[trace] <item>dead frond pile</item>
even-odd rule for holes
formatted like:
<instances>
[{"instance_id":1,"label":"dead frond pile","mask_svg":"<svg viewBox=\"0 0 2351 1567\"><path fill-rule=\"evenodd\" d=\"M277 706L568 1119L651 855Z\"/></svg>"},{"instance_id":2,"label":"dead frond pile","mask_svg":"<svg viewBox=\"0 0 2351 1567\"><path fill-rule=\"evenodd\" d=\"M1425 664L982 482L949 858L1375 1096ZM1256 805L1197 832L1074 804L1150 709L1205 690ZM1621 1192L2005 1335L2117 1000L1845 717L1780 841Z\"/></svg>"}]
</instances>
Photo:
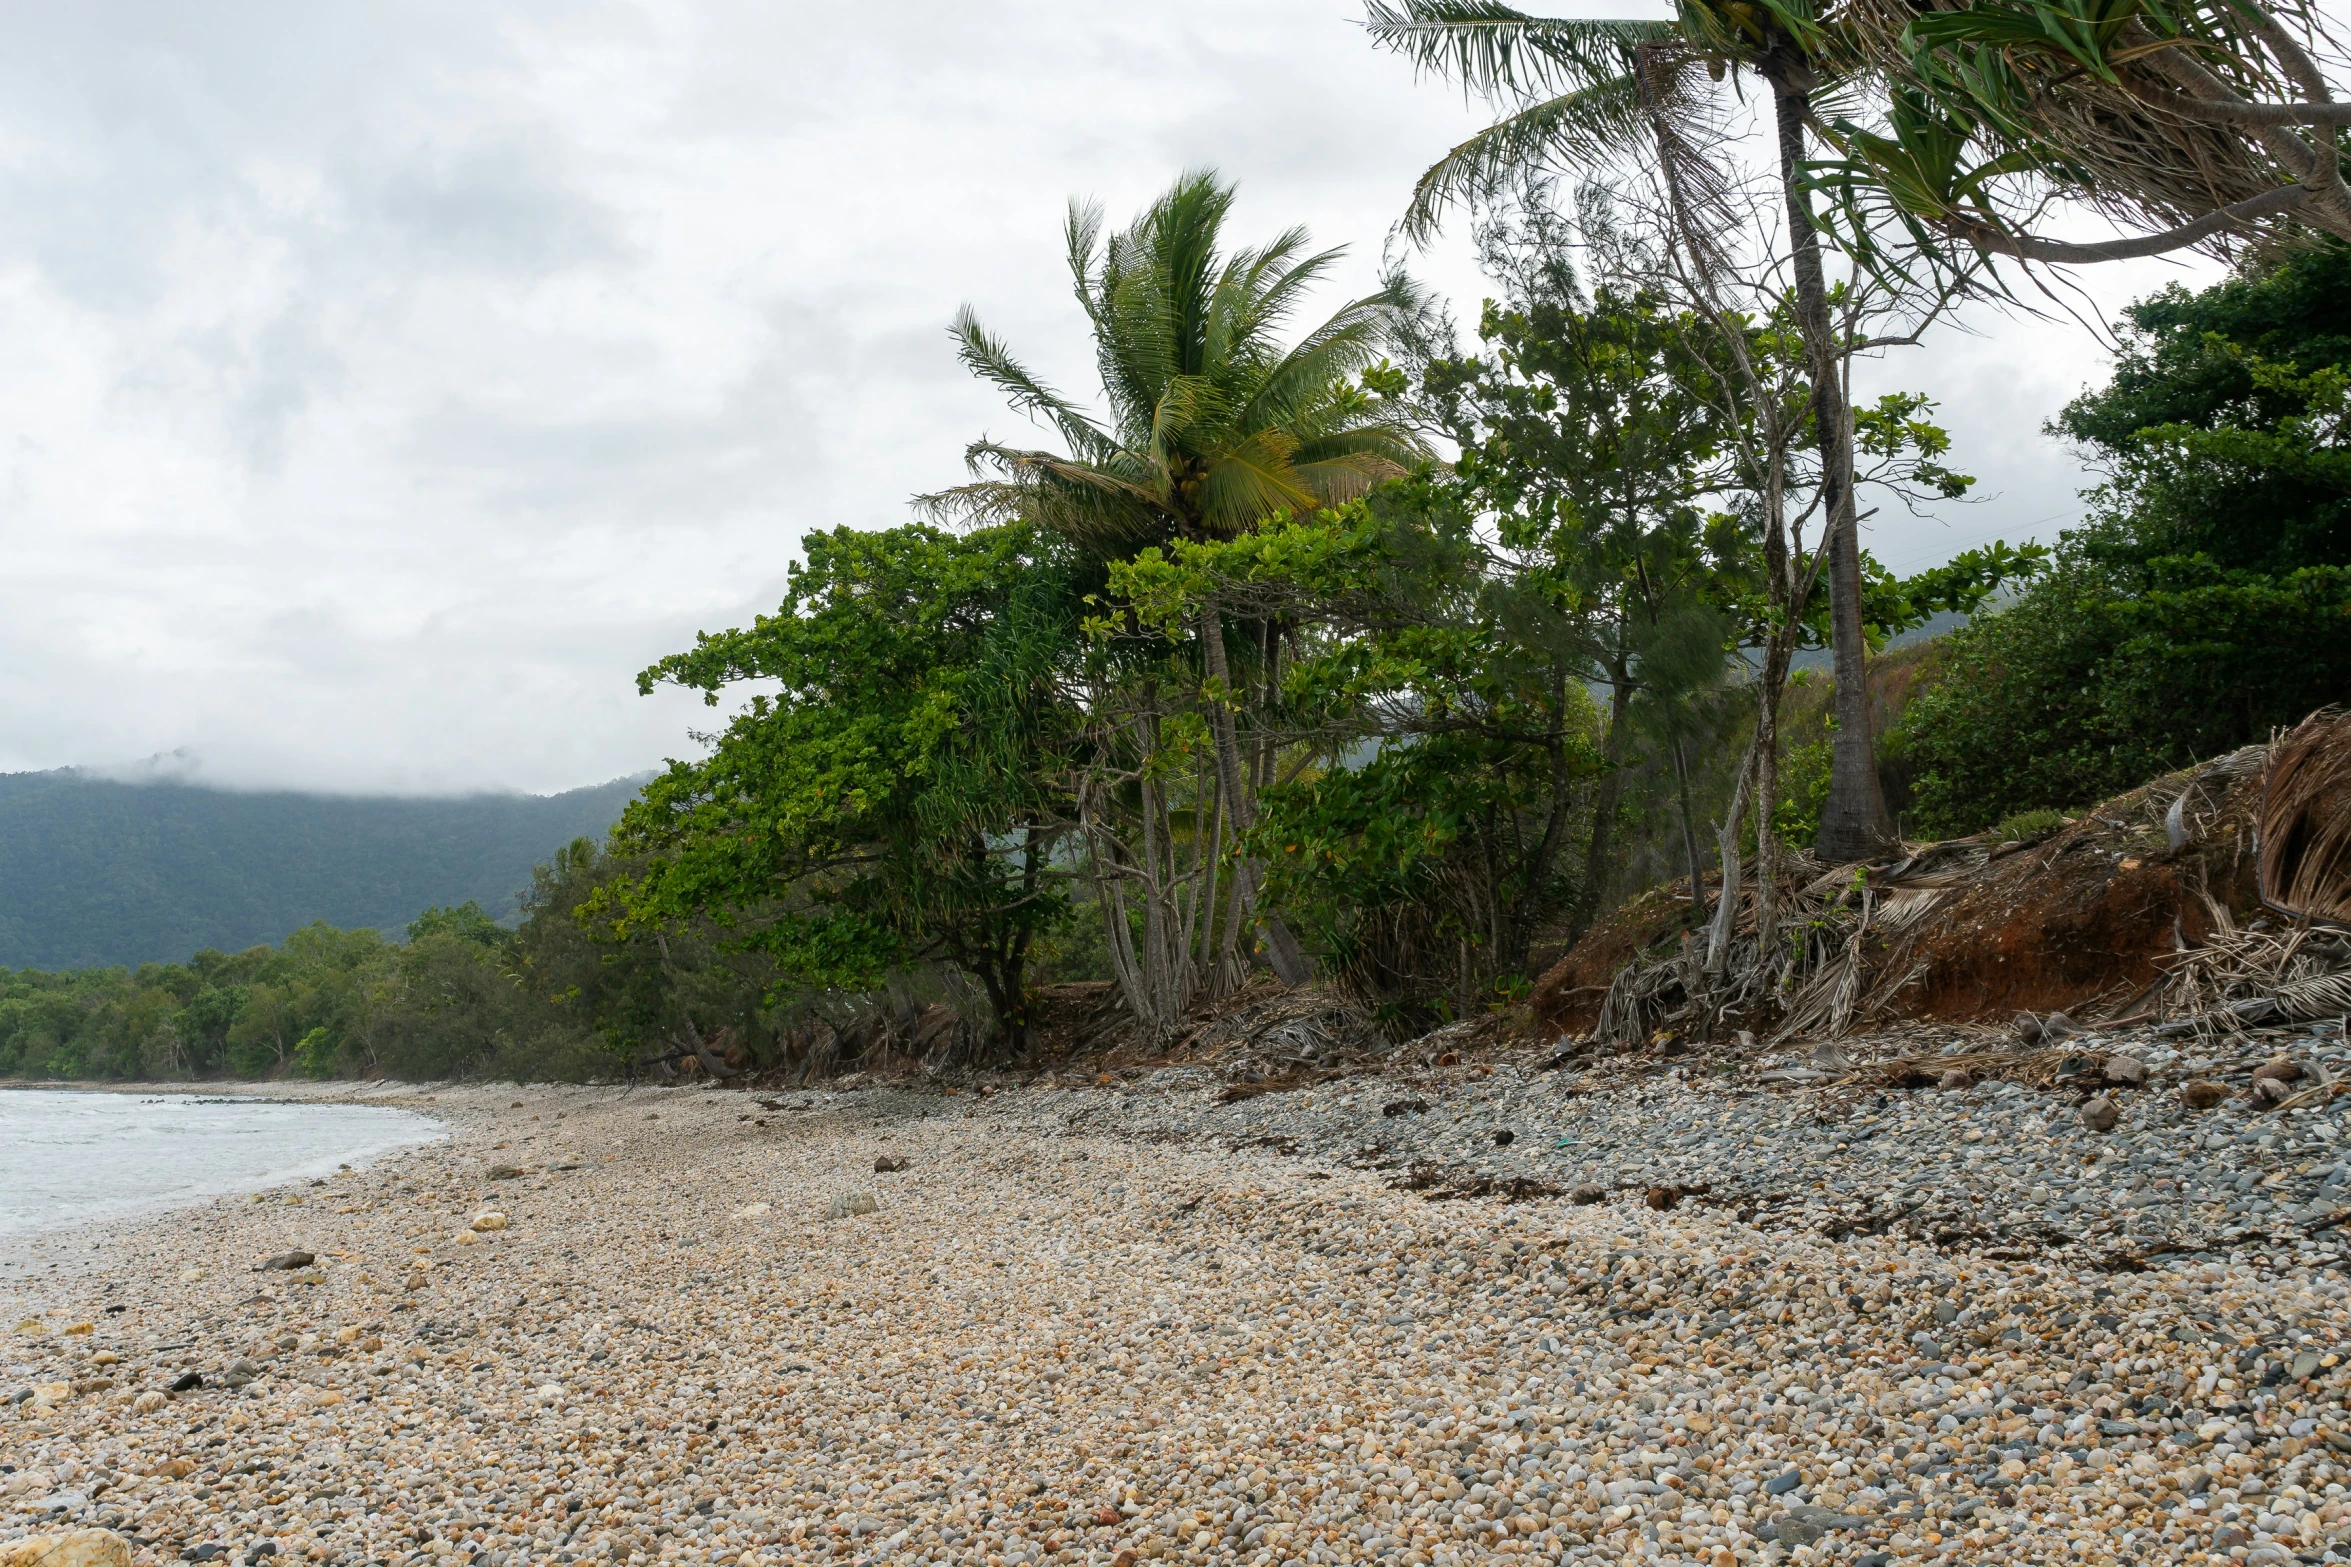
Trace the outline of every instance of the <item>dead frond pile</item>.
<instances>
[{"instance_id":1,"label":"dead frond pile","mask_svg":"<svg viewBox=\"0 0 2351 1567\"><path fill-rule=\"evenodd\" d=\"M1195 1029L1176 1049L1176 1057L1214 1065L1234 1085L1293 1086L1304 1078L1345 1069L1388 1056L1396 1047L1381 1036L1368 1015L1348 997L1332 988L1314 985L1242 996Z\"/></svg>"},{"instance_id":2,"label":"dead frond pile","mask_svg":"<svg viewBox=\"0 0 2351 1567\"><path fill-rule=\"evenodd\" d=\"M2279 929L2264 921L2239 928L2222 907L2214 906L2215 928L2204 942L2172 959L2157 998L2163 1033L2236 1034L2248 1027L2351 1014L2351 937L2301 926Z\"/></svg>"},{"instance_id":3,"label":"dead frond pile","mask_svg":"<svg viewBox=\"0 0 2351 1567\"><path fill-rule=\"evenodd\" d=\"M2301 918L2351 924L2351 713L2329 708L2311 716L2272 746L2260 807L2258 872L2262 899L2276 909Z\"/></svg>"},{"instance_id":4,"label":"dead frond pile","mask_svg":"<svg viewBox=\"0 0 2351 1567\"><path fill-rule=\"evenodd\" d=\"M1862 940L1881 913L1882 895L1853 867L1827 869L1802 855L1786 855L1777 867L1787 887L1762 920L1758 876L1744 874L1738 910L1719 952L1710 952L1707 932L1683 932L1670 951L1643 956L1618 971L1608 989L1593 1033L1604 1046L1641 1044L1661 1031L1710 1034L1778 1018L1780 1038L1804 1030L1836 1034L1883 1004L1899 986L1867 985L1862 965ZM1896 918L1907 921L1910 907L1903 904Z\"/></svg>"}]
</instances>

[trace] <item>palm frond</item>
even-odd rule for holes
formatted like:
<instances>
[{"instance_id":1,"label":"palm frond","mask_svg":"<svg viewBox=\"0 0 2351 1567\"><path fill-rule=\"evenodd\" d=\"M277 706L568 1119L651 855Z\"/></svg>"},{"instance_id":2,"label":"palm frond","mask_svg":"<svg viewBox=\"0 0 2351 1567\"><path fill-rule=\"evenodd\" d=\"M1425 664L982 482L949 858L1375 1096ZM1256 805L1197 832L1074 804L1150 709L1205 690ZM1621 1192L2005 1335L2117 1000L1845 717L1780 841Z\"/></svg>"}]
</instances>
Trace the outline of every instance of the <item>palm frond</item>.
<instances>
[{"instance_id":1,"label":"palm frond","mask_svg":"<svg viewBox=\"0 0 2351 1567\"><path fill-rule=\"evenodd\" d=\"M1216 300L1217 358L1233 356L1245 344L1259 343L1288 319L1301 297L1345 256L1345 247L1334 247L1317 253L1301 254L1308 242L1304 229L1295 229L1274 245L1240 253L1219 281Z\"/></svg>"},{"instance_id":2,"label":"palm frond","mask_svg":"<svg viewBox=\"0 0 2351 1567\"><path fill-rule=\"evenodd\" d=\"M1364 25L1376 44L1411 60L1419 69L1460 83L1468 93L1491 100L1561 96L1622 68L1624 51L1634 44L1673 32L1673 23L1542 18L1487 0L1370 0Z\"/></svg>"},{"instance_id":3,"label":"palm frond","mask_svg":"<svg viewBox=\"0 0 2351 1567\"><path fill-rule=\"evenodd\" d=\"M1435 237L1449 208L1487 202L1532 174L1574 166L1597 168L1615 164L1647 145L1651 131L1643 110L1640 85L1628 59L1619 73L1512 113L1450 150L1417 180L1401 229L1412 242L1425 245Z\"/></svg>"},{"instance_id":4,"label":"palm frond","mask_svg":"<svg viewBox=\"0 0 2351 1567\"><path fill-rule=\"evenodd\" d=\"M981 440L967 449L967 464L976 473L993 469L1002 476L915 497L912 504L919 516L948 525L982 525L1020 520L1046 528L1084 547L1130 549L1165 541L1172 530L1152 486L1047 453L1024 451Z\"/></svg>"},{"instance_id":5,"label":"palm frond","mask_svg":"<svg viewBox=\"0 0 2351 1567\"><path fill-rule=\"evenodd\" d=\"M1245 533L1282 514L1313 511L1320 503L1320 497L1298 481L1289 467L1298 443L1284 431L1257 430L1217 457L1202 477L1198 500L1202 523L1211 534L1228 537Z\"/></svg>"},{"instance_id":6,"label":"palm frond","mask_svg":"<svg viewBox=\"0 0 2351 1567\"><path fill-rule=\"evenodd\" d=\"M1236 417L1242 428L1295 420L1302 409L1326 399L1332 386L1372 364L1392 343L1406 303L1392 282L1377 292L1346 304L1262 370L1260 381Z\"/></svg>"},{"instance_id":7,"label":"palm frond","mask_svg":"<svg viewBox=\"0 0 2351 1567\"><path fill-rule=\"evenodd\" d=\"M1004 391L1015 410L1050 421L1077 454L1091 458L1107 444L1105 434L1074 404L1037 379L1014 359L1007 347L982 327L973 309L968 304L959 310L949 330L958 344L958 358L977 375Z\"/></svg>"}]
</instances>

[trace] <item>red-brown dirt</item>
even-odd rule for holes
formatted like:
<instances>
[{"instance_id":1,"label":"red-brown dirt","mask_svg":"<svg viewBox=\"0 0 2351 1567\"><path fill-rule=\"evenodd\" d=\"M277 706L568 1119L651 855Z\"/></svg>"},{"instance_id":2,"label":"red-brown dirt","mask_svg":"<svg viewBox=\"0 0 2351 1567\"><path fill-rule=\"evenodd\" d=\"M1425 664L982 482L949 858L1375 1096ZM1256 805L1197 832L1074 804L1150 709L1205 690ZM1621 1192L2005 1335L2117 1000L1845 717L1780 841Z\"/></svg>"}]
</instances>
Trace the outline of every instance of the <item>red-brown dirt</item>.
<instances>
[{"instance_id":1,"label":"red-brown dirt","mask_svg":"<svg viewBox=\"0 0 2351 1567\"><path fill-rule=\"evenodd\" d=\"M2111 1011L2155 985L2163 957L2202 940L2213 927L2215 904L2242 920L2262 912L2253 876L2252 817L2261 790L2258 771L2196 784L2186 816L2186 842L2171 850L2164 814L2197 772L2175 774L2101 805L2043 842L1998 853L1999 846L1963 839L1949 847L1992 857L1962 872L1889 877L1890 865L1870 868L1870 882L1889 918L1864 947L1870 983L1917 969L1917 976L1895 995L1888 1017L1950 1022L1993 1020L2025 1010ZM1612 979L1634 957L1662 955L1690 924L1686 882L1637 897L1600 924L1538 981L1530 1000L1537 1028L1552 1035L1590 1030Z\"/></svg>"}]
</instances>

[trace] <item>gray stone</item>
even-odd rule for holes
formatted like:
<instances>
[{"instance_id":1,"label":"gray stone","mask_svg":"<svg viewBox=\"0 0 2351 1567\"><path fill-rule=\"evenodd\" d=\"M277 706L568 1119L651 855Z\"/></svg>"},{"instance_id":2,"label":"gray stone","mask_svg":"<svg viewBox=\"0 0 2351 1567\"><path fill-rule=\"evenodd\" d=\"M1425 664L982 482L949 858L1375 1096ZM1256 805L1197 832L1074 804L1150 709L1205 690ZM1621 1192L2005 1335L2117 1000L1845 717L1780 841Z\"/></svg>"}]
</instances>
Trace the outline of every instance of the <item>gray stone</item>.
<instances>
[{"instance_id":1,"label":"gray stone","mask_svg":"<svg viewBox=\"0 0 2351 1567\"><path fill-rule=\"evenodd\" d=\"M872 1193L856 1192L836 1195L825 1208L824 1217L827 1221L843 1219L853 1216L872 1214L878 1210L878 1203Z\"/></svg>"},{"instance_id":2,"label":"gray stone","mask_svg":"<svg viewBox=\"0 0 2351 1567\"><path fill-rule=\"evenodd\" d=\"M1798 1489L1803 1484L1801 1472L1795 1469L1791 1469L1765 1482L1764 1489L1766 1493L1773 1496L1785 1495Z\"/></svg>"}]
</instances>

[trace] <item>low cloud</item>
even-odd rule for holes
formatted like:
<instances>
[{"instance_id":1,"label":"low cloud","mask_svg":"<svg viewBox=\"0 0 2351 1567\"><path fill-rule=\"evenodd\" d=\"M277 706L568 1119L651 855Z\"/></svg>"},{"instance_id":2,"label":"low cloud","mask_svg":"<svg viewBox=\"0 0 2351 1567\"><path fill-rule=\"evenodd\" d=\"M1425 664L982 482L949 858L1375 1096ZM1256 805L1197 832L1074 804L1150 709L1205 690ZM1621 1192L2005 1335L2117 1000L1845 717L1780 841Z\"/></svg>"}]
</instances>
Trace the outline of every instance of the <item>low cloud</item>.
<instances>
[{"instance_id":1,"label":"low cloud","mask_svg":"<svg viewBox=\"0 0 2351 1567\"><path fill-rule=\"evenodd\" d=\"M956 481L967 440L1020 423L956 365L943 327L966 300L1053 381L1083 390L1093 369L1060 256L1059 219L1072 194L1127 212L1188 165L1214 163L1242 182L1239 229L1257 235L1300 221L1352 252L1329 297L1366 291L1415 175L1481 121L1476 106L1370 48L1342 0L1126 12L1067 0L1010 9L929 3L820 11L739 4L191 8L158 4L22 12L0 71L0 297L11 345L0 365L0 610L0 769L186 754L218 783L373 789L561 788L630 773L689 750L709 714L684 693L637 698L635 671L711 628L772 608L805 530L902 521L908 495ZM2073 515L2079 476L2036 428L2100 363L2087 333L1990 316L1977 338L1885 367L1888 383L1940 391L1961 466L1985 476L2002 520ZM1880 519L1879 552L1894 560L1975 528L1990 506L1933 523ZM1457 241L1421 263L1472 320L1482 287Z\"/></svg>"}]
</instances>

